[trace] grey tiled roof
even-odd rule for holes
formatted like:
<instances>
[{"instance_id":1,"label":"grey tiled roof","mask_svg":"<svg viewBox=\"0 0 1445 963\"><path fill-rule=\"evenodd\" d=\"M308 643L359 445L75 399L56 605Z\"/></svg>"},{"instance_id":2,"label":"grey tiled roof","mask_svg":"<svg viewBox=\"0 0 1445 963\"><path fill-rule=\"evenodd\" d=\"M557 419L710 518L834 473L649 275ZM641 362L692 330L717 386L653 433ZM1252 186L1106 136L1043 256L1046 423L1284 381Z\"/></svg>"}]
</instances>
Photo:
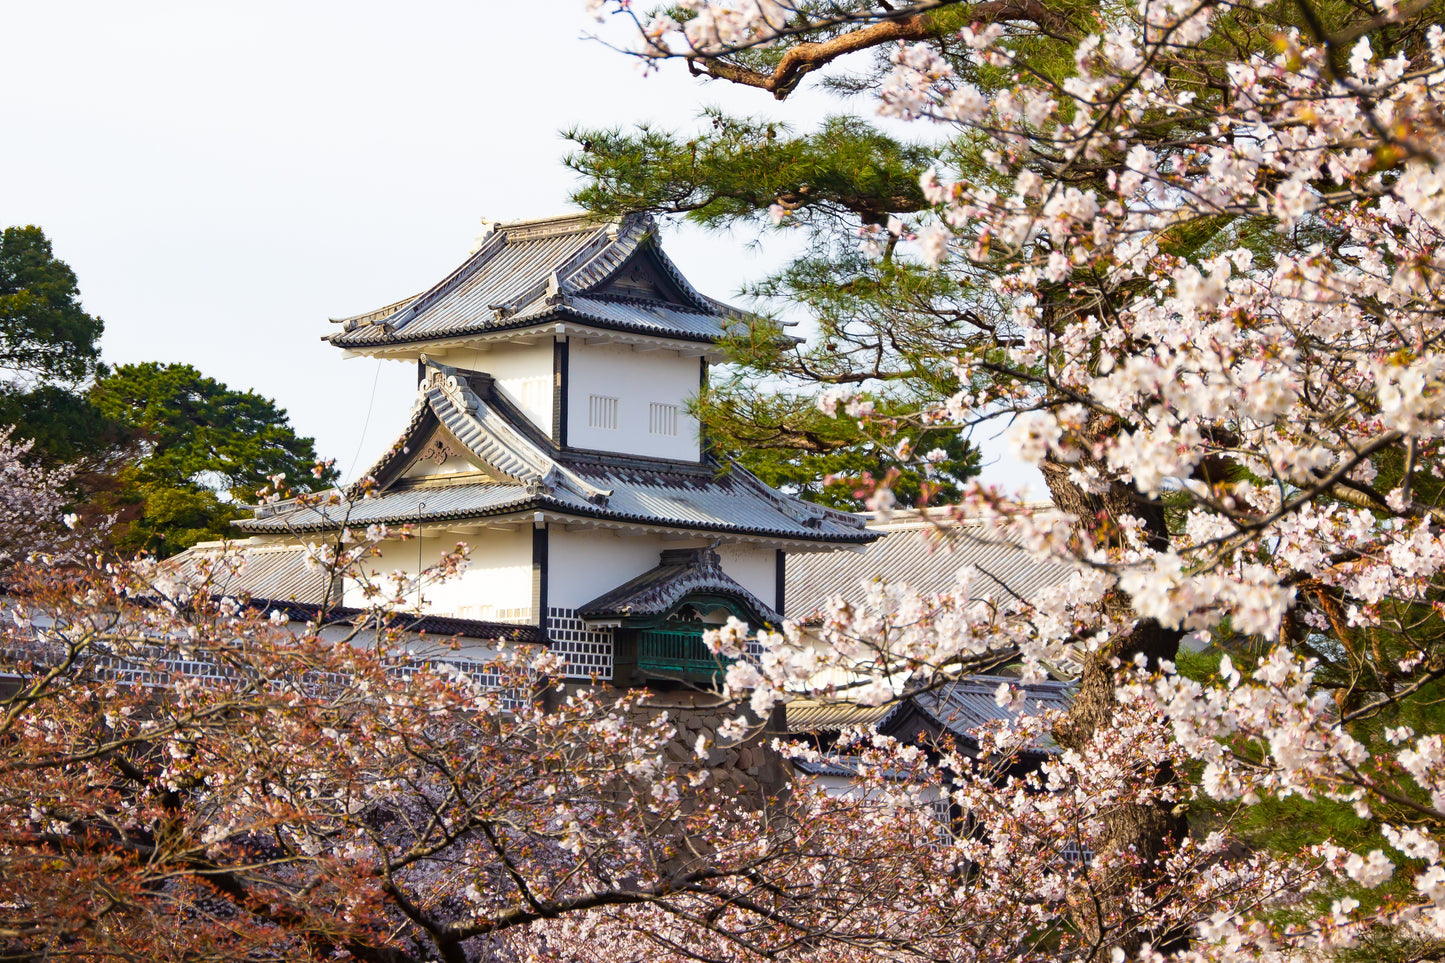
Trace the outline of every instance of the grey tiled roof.
<instances>
[{"instance_id":1,"label":"grey tiled roof","mask_svg":"<svg viewBox=\"0 0 1445 963\"><path fill-rule=\"evenodd\" d=\"M396 524L433 522L485 516L533 506L536 500L523 485L479 484L393 490L376 497L341 501L337 505L299 506L280 506L276 513L233 523L242 531L259 534L312 533L335 530L341 526L362 527L377 523Z\"/></svg>"},{"instance_id":2,"label":"grey tiled roof","mask_svg":"<svg viewBox=\"0 0 1445 963\"><path fill-rule=\"evenodd\" d=\"M718 554L712 550L682 549L662 552L660 565L577 608L578 614L586 620L613 617L644 617L665 615L687 596L696 594L721 593L740 597L754 609L757 616L772 624L779 624L782 618L747 589L723 572Z\"/></svg>"},{"instance_id":3,"label":"grey tiled roof","mask_svg":"<svg viewBox=\"0 0 1445 963\"><path fill-rule=\"evenodd\" d=\"M638 300L573 297L558 305L540 305L512 319L515 323L540 321L550 317L566 317L603 328L612 328L671 338L683 336L690 340L713 342L724 334L723 319L714 314L681 310L676 306Z\"/></svg>"},{"instance_id":4,"label":"grey tiled roof","mask_svg":"<svg viewBox=\"0 0 1445 963\"><path fill-rule=\"evenodd\" d=\"M851 725L871 726L876 732L910 742L949 736L969 755L978 752L977 730L990 723L1067 708L1073 696L1069 684L1060 682L1023 683L1008 677L978 675L958 680L933 691L917 694L891 705L867 707L846 703L820 703L797 701L787 705L787 730L794 736L828 737ZM793 760L793 765L804 773L854 778L859 759L834 752L816 761ZM1018 709L999 707L995 694L1001 684L1019 686L1025 693L1024 705ZM1042 743L1026 747L1026 754L1037 758L1057 751L1047 736Z\"/></svg>"},{"instance_id":5,"label":"grey tiled roof","mask_svg":"<svg viewBox=\"0 0 1445 963\"><path fill-rule=\"evenodd\" d=\"M963 736L990 722L1011 720L1021 715L1037 715L1047 710L1066 709L1071 699L1071 683L1052 681L1025 684L1011 678L979 675L967 677L934 690L916 695L910 700L934 719L944 728L957 735ZM998 705L996 694L1001 683L1017 686L1024 692L1024 706L1016 710ZM887 731L887 721L880 725L880 731Z\"/></svg>"},{"instance_id":6,"label":"grey tiled roof","mask_svg":"<svg viewBox=\"0 0 1445 963\"><path fill-rule=\"evenodd\" d=\"M868 706L847 702L820 702L809 700L796 700L786 704L786 715L787 731L791 733L822 732L836 732L855 725L875 725L893 711L893 705Z\"/></svg>"},{"instance_id":7,"label":"grey tiled roof","mask_svg":"<svg viewBox=\"0 0 1445 963\"><path fill-rule=\"evenodd\" d=\"M599 222L582 214L541 220L498 224L461 266L424 293L383 308L349 318L334 319L343 328L326 339L341 347L358 348L429 341L536 325L549 320L572 319L586 325L707 343L717 340L738 312L695 291L657 245L657 225L648 215L630 215L616 222ZM678 304L604 294L598 292L628 260L644 249L677 290Z\"/></svg>"},{"instance_id":8,"label":"grey tiled roof","mask_svg":"<svg viewBox=\"0 0 1445 963\"><path fill-rule=\"evenodd\" d=\"M787 730L792 733L836 731L854 725L874 726L886 735L891 724L910 708L920 709L943 729L962 737L993 721L1007 721L1024 714L1035 715L1048 710L1067 708L1071 697L1071 683L1055 681L1022 684L1018 679L1001 676L975 675L946 684L937 689L916 694L896 703L870 707L844 701L834 702L796 700L787 704ZM1017 710L1001 707L995 694L1002 683L1017 686L1025 692L1024 708Z\"/></svg>"},{"instance_id":9,"label":"grey tiled roof","mask_svg":"<svg viewBox=\"0 0 1445 963\"><path fill-rule=\"evenodd\" d=\"M336 594L330 574L322 566L308 565L305 547L291 546L201 543L167 561L166 566L186 580L197 579L206 568L211 580L211 594L222 596L249 596L260 599L318 605L335 600Z\"/></svg>"},{"instance_id":10,"label":"grey tiled roof","mask_svg":"<svg viewBox=\"0 0 1445 963\"><path fill-rule=\"evenodd\" d=\"M719 477L713 464L686 466L680 463L576 454L551 448L513 421L506 408L496 400L485 378L475 386L489 397L480 397L465 376L451 368L431 362L407 434L370 471L383 487L377 497L344 499L338 505L313 507L279 506L235 525L249 533L317 532L349 525L420 523L456 520L533 510L702 532L737 533L820 543L865 543L877 537L855 516L808 504L773 490L736 465ZM478 463L487 465L508 480L460 484L387 487L412 455L406 450L435 425L444 425Z\"/></svg>"},{"instance_id":11,"label":"grey tiled roof","mask_svg":"<svg viewBox=\"0 0 1445 963\"><path fill-rule=\"evenodd\" d=\"M641 467L619 467L572 461L563 462L592 485L612 491L604 506L592 509L598 516L640 520L654 520L677 527L692 527L700 530L750 532L808 541L863 543L873 540L874 535L841 513L811 514L806 506L793 503L789 496L773 491L737 465L720 477L708 473L671 471ZM591 508L569 494L562 499L581 514Z\"/></svg>"},{"instance_id":12,"label":"grey tiled roof","mask_svg":"<svg viewBox=\"0 0 1445 963\"><path fill-rule=\"evenodd\" d=\"M642 472L576 465L579 476L596 485L612 489L605 503L600 505L562 490L542 491L526 485L484 482L470 484L393 489L373 498L346 500L335 506L294 508L261 518L241 520L235 524L243 531L254 533L319 532L346 526L440 522L534 510L704 532L753 534L800 541L862 543L874 536L861 528L826 522L810 527L796 521L765 496L739 481L735 474L714 478L694 473Z\"/></svg>"},{"instance_id":13,"label":"grey tiled roof","mask_svg":"<svg viewBox=\"0 0 1445 963\"><path fill-rule=\"evenodd\" d=\"M1026 599L1038 591L1062 581L1069 572L1065 567L1037 560L1018 547L985 539L976 526L936 520L917 514L874 529L883 536L858 554L819 556L800 555L788 557L785 594L788 616L806 621L822 609L831 598L839 596L856 604L866 598L868 582L903 583L923 595L933 595L954 589L960 570L969 567L976 570L970 593L976 599L1004 604L1017 596Z\"/></svg>"}]
</instances>

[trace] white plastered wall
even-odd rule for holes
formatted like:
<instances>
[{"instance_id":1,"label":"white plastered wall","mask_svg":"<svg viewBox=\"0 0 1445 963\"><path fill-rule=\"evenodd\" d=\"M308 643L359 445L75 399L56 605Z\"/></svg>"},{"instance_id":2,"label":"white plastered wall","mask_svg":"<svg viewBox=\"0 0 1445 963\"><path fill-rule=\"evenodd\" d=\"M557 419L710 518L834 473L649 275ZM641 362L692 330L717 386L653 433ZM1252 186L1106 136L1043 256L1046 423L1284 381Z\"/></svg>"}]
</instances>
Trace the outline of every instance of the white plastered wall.
<instances>
[{"instance_id":1,"label":"white plastered wall","mask_svg":"<svg viewBox=\"0 0 1445 963\"><path fill-rule=\"evenodd\" d=\"M580 338L571 338L568 365L568 445L572 447L697 462L701 456L697 421L686 411L687 402L698 394L702 361L695 357L682 357L670 350L635 351L632 346L608 344L588 345ZM617 428L600 428L589 425L593 395L616 399ZM654 432L653 403L676 406L675 434Z\"/></svg>"},{"instance_id":2,"label":"white plastered wall","mask_svg":"<svg viewBox=\"0 0 1445 963\"><path fill-rule=\"evenodd\" d=\"M532 611L532 537L530 527L515 532L495 531L464 535L428 535L419 540L383 542L381 557L365 561L366 570L378 572L386 591L393 591L394 584L386 576L396 569L415 577L420 556L423 568L435 564L444 551L451 551L458 541L465 541L471 549L470 561L463 573L441 582L428 582L421 587L426 613L487 621L536 623L537 614ZM346 606L362 606L368 604L357 582L348 579L344 601ZM416 595L414 588L406 601L414 606Z\"/></svg>"},{"instance_id":3,"label":"white plastered wall","mask_svg":"<svg viewBox=\"0 0 1445 963\"><path fill-rule=\"evenodd\" d=\"M529 345L492 344L472 349L453 350L446 355L446 363L464 370L483 372L493 377L500 392L515 406L520 409L539 430L550 438L553 424L553 386L554 374L553 345L550 340Z\"/></svg>"},{"instance_id":4,"label":"white plastered wall","mask_svg":"<svg viewBox=\"0 0 1445 963\"><path fill-rule=\"evenodd\" d=\"M606 530L588 529L569 532L556 524L549 527L548 568L548 606L574 609L657 566L663 550L704 547L711 543L705 540L663 540L660 536L640 535L617 536Z\"/></svg>"},{"instance_id":5,"label":"white plastered wall","mask_svg":"<svg viewBox=\"0 0 1445 963\"><path fill-rule=\"evenodd\" d=\"M570 532L555 524L549 529L548 606L574 609L659 565L661 552L665 550L708 547L712 539L664 539L659 535L614 535L604 530L588 529ZM774 549L744 544L721 544L717 549L724 572L769 605L773 605L775 588L775 557Z\"/></svg>"},{"instance_id":6,"label":"white plastered wall","mask_svg":"<svg viewBox=\"0 0 1445 963\"><path fill-rule=\"evenodd\" d=\"M745 543L724 543L717 548L724 571L766 604L776 609L776 549Z\"/></svg>"}]
</instances>

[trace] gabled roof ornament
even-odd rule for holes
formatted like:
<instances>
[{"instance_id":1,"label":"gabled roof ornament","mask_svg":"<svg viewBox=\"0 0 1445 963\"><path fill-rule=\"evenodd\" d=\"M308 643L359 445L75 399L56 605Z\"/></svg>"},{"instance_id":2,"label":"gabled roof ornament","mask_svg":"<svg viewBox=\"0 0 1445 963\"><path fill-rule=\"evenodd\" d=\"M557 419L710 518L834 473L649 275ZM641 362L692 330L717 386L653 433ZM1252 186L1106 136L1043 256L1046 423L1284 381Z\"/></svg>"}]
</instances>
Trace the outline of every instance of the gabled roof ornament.
<instances>
[{"instance_id":1,"label":"gabled roof ornament","mask_svg":"<svg viewBox=\"0 0 1445 963\"><path fill-rule=\"evenodd\" d=\"M481 219L481 231L475 236L474 241L469 253L476 254L492 236L495 232L497 227L497 222L489 221L484 215Z\"/></svg>"},{"instance_id":2,"label":"gabled roof ornament","mask_svg":"<svg viewBox=\"0 0 1445 963\"><path fill-rule=\"evenodd\" d=\"M421 393L441 424L479 460L520 481L532 494L545 494L565 489L595 505L605 506L612 492L590 484L552 459L548 454L505 421L474 389L473 383L459 370L423 355L421 359L427 368ZM489 389L484 386L479 389L485 394Z\"/></svg>"}]
</instances>

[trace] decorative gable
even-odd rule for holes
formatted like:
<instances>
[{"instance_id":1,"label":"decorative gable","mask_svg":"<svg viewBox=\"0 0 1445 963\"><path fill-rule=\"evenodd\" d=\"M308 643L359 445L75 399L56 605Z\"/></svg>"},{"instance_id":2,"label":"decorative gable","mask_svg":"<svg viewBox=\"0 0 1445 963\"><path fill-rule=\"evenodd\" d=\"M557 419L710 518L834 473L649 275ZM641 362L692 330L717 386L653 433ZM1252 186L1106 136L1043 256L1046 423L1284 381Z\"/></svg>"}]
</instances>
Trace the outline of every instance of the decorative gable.
<instances>
[{"instance_id":1,"label":"decorative gable","mask_svg":"<svg viewBox=\"0 0 1445 963\"><path fill-rule=\"evenodd\" d=\"M632 257L606 281L590 293L596 296L643 300L673 304L691 310L697 310L698 306L693 298L689 298L663 268L653 249L648 248L640 251Z\"/></svg>"},{"instance_id":2,"label":"decorative gable","mask_svg":"<svg viewBox=\"0 0 1445 963\"><path fill-rule=\"evenodd\" d=\"M465 475L469 480L482 481L499 481L504 477L489 469L470 456L470 452L447 433L438 427L421 446L411 449L414 453L410 461L399 475L399 480L404 481L435 479L443 477Z\"/></svg>"}]
</instances>

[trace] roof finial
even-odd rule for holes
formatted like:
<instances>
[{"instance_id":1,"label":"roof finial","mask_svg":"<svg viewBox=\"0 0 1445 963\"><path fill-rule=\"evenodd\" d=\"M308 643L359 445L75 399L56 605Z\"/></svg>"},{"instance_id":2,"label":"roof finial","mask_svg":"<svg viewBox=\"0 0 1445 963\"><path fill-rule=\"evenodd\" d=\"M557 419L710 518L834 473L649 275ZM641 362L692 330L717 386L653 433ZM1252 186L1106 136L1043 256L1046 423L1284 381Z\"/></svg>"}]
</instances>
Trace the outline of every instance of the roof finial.
<instances>
[{"instance_id":1,"label":"roof finial","mask_svg":"<svg viewBox=\"0 0 1445 963\"><path fill-rule=\"evenodd\" d=\"M477 253L488 239L492 236L496 229L498 222L490 221L487 217L483 216L480 220L482 226L481 230L476 236L470 251L471 255Z\"/></svg>"}]
</instances>

